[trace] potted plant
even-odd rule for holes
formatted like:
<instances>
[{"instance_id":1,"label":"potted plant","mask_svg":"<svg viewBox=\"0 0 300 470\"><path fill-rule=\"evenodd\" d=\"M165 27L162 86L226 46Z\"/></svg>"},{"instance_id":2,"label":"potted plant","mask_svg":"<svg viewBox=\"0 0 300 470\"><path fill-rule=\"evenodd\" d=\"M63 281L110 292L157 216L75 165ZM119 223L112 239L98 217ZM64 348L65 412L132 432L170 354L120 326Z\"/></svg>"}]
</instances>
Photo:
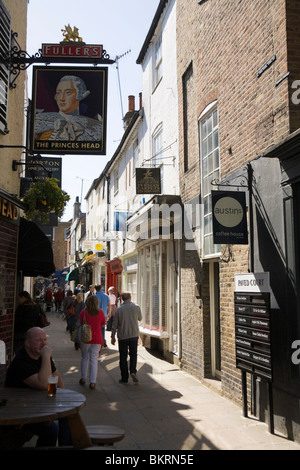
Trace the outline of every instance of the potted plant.
<instances>
[{"instance_id":1,"label":"potted plant","mask_svg":"<svg viewBox=\"0 0 300 470\"><path fill-rule=\"evenodd\" d=\"M23 201L26 204L25 215L28 220L32 220L36 218L43 223L47 223L49 220L49 213L54 212L58 217L62 217L67 203L70 199L70 196L58 186L58 180L54 178L48 178L44 181L38 181L32 184L29 190L24 194Z\"/></svg>"}]
</instances>

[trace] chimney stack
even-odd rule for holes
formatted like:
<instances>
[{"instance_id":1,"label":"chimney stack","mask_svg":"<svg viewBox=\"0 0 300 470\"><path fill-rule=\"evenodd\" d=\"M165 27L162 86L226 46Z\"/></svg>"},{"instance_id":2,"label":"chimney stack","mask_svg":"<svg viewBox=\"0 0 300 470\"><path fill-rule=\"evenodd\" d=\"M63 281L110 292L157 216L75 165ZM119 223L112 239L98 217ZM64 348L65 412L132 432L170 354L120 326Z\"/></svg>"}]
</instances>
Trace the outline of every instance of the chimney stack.
<instances>
[{"instance_id":1,"label":"chimney stack","mask_svg":"<svg viewBox=\"0 0 300 470\"><path fill-rule=\"evenodd\" d=\"M129 95L128 98L128 112L136 111L135 110L135 96L133 95Z\"/></svg>"}]
</instances>

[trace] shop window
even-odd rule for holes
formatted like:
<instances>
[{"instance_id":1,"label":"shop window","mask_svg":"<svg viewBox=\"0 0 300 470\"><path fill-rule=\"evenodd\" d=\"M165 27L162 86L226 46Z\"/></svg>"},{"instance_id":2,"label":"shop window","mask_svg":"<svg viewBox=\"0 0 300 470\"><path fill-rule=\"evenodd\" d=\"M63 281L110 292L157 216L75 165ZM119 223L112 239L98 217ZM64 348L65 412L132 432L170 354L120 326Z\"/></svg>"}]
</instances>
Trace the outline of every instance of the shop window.
<instances>
[{"instance_id":1,"label":"shop window","mask_svg":"<svg viewBox=\"0 0 300 470\"><path fill-rule=\"evenodd\" d=\"M161 333L167 330L167 317L166 313L167 307L166 303L167 291L167 243L161 241L145 247L139 252L139 263L140 293L141 291L139 302L142 307L143 316L142 327L156 333Z\"/></svg>"}]
</instances>

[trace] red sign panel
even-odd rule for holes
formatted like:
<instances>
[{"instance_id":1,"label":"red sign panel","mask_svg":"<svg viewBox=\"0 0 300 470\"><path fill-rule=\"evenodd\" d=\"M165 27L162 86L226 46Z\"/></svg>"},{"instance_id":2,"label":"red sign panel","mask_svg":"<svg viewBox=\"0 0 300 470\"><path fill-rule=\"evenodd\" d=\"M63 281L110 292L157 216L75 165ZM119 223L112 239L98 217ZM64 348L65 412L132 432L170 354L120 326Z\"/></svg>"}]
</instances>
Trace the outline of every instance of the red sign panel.
<instances>
[{"instance_id":1,"label":"red sign panel","mask_svg":"<svg viewBox=\"0 0 300 470\"><path fill-rule=\"evenodd\" d=\"M62 57L85 58L102 58L103 46L101 45L79 45L78 43L73 45L51 44L42 44L42 53L43 57Z\"/></svg>"}]
</instances>

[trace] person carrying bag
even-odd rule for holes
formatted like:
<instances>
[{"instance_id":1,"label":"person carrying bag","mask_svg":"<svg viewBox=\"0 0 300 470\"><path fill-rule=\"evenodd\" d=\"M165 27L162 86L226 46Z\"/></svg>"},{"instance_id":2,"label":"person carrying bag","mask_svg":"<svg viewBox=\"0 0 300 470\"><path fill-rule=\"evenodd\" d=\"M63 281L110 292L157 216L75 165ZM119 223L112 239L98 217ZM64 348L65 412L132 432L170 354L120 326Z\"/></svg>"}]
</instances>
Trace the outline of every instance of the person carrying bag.
<instances>
[{"instance_id":1,"label":"person carrying bag","mask_svg":"<svg viewBox=\"0 0 300 470\"><path fill-rule=\"evenodd\" d=\"M80 331L80 349L82 358L81 359L81 378L79 382L82 386L86 383L88 368L89 364L89 378L90 383L89 388L93 390L95 387L98 370L98 361L99 353L103 345L102 326L106 322L103 310L99 309L99 304L96 296L91 296L87 298L85 308L79 313Z\"/></svg>"}]
</instances>

